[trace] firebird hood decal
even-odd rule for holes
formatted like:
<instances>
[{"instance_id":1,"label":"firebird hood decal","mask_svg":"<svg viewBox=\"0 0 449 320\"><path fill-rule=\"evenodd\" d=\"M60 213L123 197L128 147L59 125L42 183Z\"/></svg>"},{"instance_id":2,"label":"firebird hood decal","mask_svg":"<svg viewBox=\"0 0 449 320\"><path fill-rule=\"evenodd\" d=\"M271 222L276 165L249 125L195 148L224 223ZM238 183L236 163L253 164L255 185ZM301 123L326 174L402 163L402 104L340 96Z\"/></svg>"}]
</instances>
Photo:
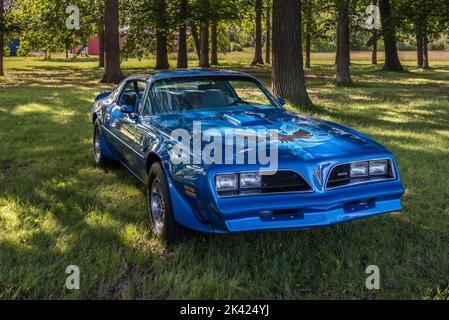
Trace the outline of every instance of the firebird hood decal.
<instances>
[{"instance_id":1,"label":"firebird hood decal","mask_svg":"<svg viewBox=\"0 0 449 320\"><path fill-rule=\"evenodd\" d=\"M255 132L273 130L278 131L278 139L274 140L260 135L253 138L262 139L268 139L268 143L274 143L278 145L280 159L285 158L294 158L302 160L308 160L326 158L350 153L376 151L383 150L380 146L361 134L333 123L328 122L292 113L279 109L271 109L252 111L234 109L229 111L206 111L164 115L148 118L152 125L156 126L168 136L175 130L180 128L193 132L193 123L197 121L201 122L201 129L202 133L209 129L217 129L223 136L227 129L240 130L251 129Z\"/></svg>"}]
</instances>

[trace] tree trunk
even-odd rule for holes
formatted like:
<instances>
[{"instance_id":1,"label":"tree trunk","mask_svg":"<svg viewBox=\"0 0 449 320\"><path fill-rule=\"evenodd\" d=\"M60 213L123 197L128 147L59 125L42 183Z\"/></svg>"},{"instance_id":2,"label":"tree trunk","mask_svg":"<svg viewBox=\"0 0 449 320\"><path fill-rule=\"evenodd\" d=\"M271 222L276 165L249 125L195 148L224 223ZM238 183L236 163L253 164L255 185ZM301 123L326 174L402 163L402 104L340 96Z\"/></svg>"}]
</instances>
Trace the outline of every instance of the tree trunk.
<instances>
[{"instance_id":1,"label":"tree trunk","mask_svg":"<svg viewBox=\"0 0 449 320\"><path fill-rule=\"evenodd\" d=\"M209 58L209 23L205 21L201 22L200 39L200 62L199 66L203 68L208 68L210 67Z\"/></svg>"},{"instance_id":2,"label":"tree trunk","mask_svg":"<svg viewBox=\"0 0 449 320\"><path fill-rule=\"evenodd\" d=\"M188 0L181 0L180 4L179 15L180 21L179 28L178 49L178 53L177 68L188 68L188 61L187 42L186 25L188 17Z\"/></svg>"},{"instance_id":3,"label":"tree trunk","mask_svg":"<svg viewBox=\"0 0 449 320\"><path fill-rule=\"evenodd\" d=\"M312 26L311 22L312 16L312 4L311 0L307 0L306 3L306 15L307 13L306 22L306 50L305 48L306 55L305 68L311 68L311 46Z\"/></svg>"},{"instance_id":4,"label":"tree trunk","mask_svg":"<svg viewBox=\"0 0 449 320\"><path fill-rule=\"evenodd\" d=\"M169 69L169 65L167 47L167 39L168 27L166 9L166 0L156 0L155 3L156 27L156 64L155 68L158 70L162 70Z\"/></svg>"},{"instance_id":5,"label":"tree trunk","mask_svg":"<svg viewBox=\"0 0 449 320\"><path fill-rule=\"evenodd\" d=\"M200 61L199 66L203 68L210 68L209 57L209 17L210 13L209 10L210 6L209 4L209 0L201 0L200 3L201 8L200 31Z\"/></svg>"},{"instance_id":6,"label":"tree trunk","mask_svg":"<svg viewBox=\"0 0 449 320\"><path fill-rule=\"evenodd\" d=\"M426 32L424 32L423 39L423 43L422 54L423 52L422 59L422 68L425 69L429 69L430 67L429 63L428 46L428 37Z\"/></svg>"},{"instance_id":7,"label":"tree trunk","mask_svg":"<svg viewBox=\"0 0 449 320\"><path fill-rule=\"evenodd\" d=\"M268 2L266 12L266 53L265 62L268 64L272 63L271 62L271 9L270 2Z\"/></svg>"},{"instance_id":8,"label":"tree trunk","mask_svg":"<svg viewBox=\"0 0 449 320\"><path fill-rule=\"evenodd\" d=\"M309 32L307 32L306 39L306 57L305 68L311 69L311 33Z\"/></svg>"},{"instance_id":9,"label":"tree trunk","mask_svg":"<svg viewBox=\"0 0 449 320\"><path fill-rule=\"evenodd\" d=\"M273 25L272 29L273 35L273 62L272 71L273 91L276 96L287 98L292 103L296 105L310 105L311 103L306 88L303 66L303 62L301 38L301 0L273 0Z\"/></svg>"},{"instance_id":10,"label":"tree trunk","mask_svg":"<svg viewBox=\"0 0 449 320\"><path fill-rule=\"evenodd\" d=\"M3 60L4 50L4 38L3 34L0 29L0 76L4 76L4 64ZM4 11L4 1L2 0L0 0L0 21L3 21Z\"/></svg>"},{"instance_id":11,"label":"tree trunk","mask_svg":"<svg viewBox=\"0 0 449 320\"><path fill-rule=\"evenodd\" d=\"M373 65L377 65L378 63L378 40L379 34L378 36L378 31L375 27L373 30L372 41L372 47L371 64ZM374 0L372 1L372 5L378 6L378 0Z\"/></svg>"},{"instance_id":12,"label":"tree trunk","mask_svg":"<svg viewBox=\"0 0 449 320\"><path fill-rule=\"evenodd\" d=\"M337 72L336 76L337 80L337 83L344 84L350 84L352 81L350 75L350 45L349 14L349 3L345 1L338 4L337 9L337 51Z\"/></svg>"},{"instance_id":13,"label":"tree trunk","mask_svg":"<svg viewBox=\"0 0 449 320\"><path fill-rule=\"evenodd\" d=\"M378 63L377 50L378 52L378 44L377 33L375 30L375 33L373 37L372 51L371 62L372 65L377 65Z\"/></svg>"},{"instance_id":14,"label":"tree trunk","mask_svg":"<svg viewBox=\"0 0 449 320\"><path fill-rule=\"evenodd\" d=\"M118 0L105 0L105 30L109 31L105 33L105 70L101 82L108 83L119 83L124 77L124 76L121 70L120 64L119 21L119 9Z\"/></svg>"},{"instance_id":15,"label":"tree trunk","mask_svg":"<svg viewBox=\"0 0 449 320\"><path fill-rule=\"evenodd\" d=\"M254 58L251 64L254 65L260 64L264 64L262 50L262 0L255 0L255 53Z\"/></svg>"},{"instance_id":16,"label":"tree trunk","mask_svg":"<svg viewBox=\"0 0 449 320\"><path fill-rule=\"evenodd\" d=\"M218 49L217 30L217 21L215 18L212 20L211 33L211 65L219 65L218 60Z\"/></svg>"},{"instance_id":17,"label":"tree trunk","mask_svg":"<svg viewBox=\"0 0 449 320\"><path fill-rule=\"evenodd\" d=\"M382 24L382 28L384 41L385 51L385 61L384 70L395 71L402 71L404 70L399 59L396 40L396 28L394 20L392 16L391 9L390 0L380 0L379 5L380 12Z\"/></svg>"},{"instance_id":18,"label":"tree trunk","mask_svg":"<svg viewBox=\"0 0 449 320\"><path fill-rule=\"evenodd\" d=\"M424 49L423 36L421 30L417 29L416 33L416 37L417 55L417 66L420 68L422 68L423 64L423 47Z\"/></svg>"},{"instance_id":19,"label":"tree trunk","mask_svg":"<svg viewBox=\"0 0 449 320\"><path fill-rule=\"evenodd\" d=\"M197 27L196 25L191 25L191 29L192 35L194 41L196 52L198 57L198 61L200 61L201 49L200 38L198 34Z\"/></svg>"}]
</instances>

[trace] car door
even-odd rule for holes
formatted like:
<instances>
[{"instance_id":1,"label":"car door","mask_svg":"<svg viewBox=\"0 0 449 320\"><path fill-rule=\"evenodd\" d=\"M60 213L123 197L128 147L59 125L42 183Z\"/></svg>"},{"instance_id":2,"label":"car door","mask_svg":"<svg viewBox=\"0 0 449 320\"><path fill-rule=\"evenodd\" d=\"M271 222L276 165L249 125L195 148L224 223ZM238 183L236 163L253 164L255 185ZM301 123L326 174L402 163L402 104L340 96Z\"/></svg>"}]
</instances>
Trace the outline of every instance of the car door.
<instances>
[{"instance_id":1,"label":"car door","mask_svg":"<svg viewBox=\"0 0 449 320\"><path fill-rule=\"evenodd\" d=\"M142 79L131 79L124 84L122 90L112 108L111 113L111 117L108 128L113 137L112 141L117 159L121 162L140 178L142 178L139 172L141 167L145 165L145 155L139 147L140 140L143 135L143 128L139 125L140 121L139 110L139 105L144 93L146 85L146 81ZM124 111L131 106L132 110Z\"/></svg>"},{"instance_id":2,"label":"car door","mask_svg":"<svg viewBox=\"0 0 449 320\"><path fill-rule=\"evenodd\" d=\"M160 131L157 127L159 117L153 113L154 96L152 93L151 84L147 86L147 87L138 107L138 120L133 122L131 121L126 125L122 127L127 130L127 134L132 137L129 141L135 151L142 155L142 159L136 158L134 162L130 163L130 167L134 170L134 172L145 179L147 175L146 166L146 156L150 150L154 150L160 141L159 138Z\"/></svg>"},{"instance_id":3,"label":"car door","mask_svg":"<svg viewBox=\"0 0 449 320\"><path fill-rule=\"evenodd\" d=\"M128 82L124 81L113 94L112 102L108 105L106 111L105 109L102 125L102 129L104 133L108 136L109 146L113 153L116 159L123 163L124 163L125 159L123 153L126 148L126 144L124 144L120 133L120 128L124 114L121 110L120 99L126 87Z\"/></svg>"}]
</instances>

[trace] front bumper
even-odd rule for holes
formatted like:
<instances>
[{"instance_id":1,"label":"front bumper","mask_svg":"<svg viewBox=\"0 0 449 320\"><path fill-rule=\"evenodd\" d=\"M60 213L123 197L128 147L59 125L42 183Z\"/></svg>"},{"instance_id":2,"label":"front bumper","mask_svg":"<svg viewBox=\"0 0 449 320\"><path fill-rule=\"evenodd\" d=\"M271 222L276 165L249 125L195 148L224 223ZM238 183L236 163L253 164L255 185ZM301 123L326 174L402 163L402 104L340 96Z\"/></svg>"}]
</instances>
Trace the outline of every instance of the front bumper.
<instances>
[{"instance_id":1,"label":"front bumper","mask_svg":"<svg viewBox=\"0 0 449 320\"><path fill-rule=\"evenodd\" d=\"M219 200L215 209L213 223L215 232L238 232L264 230L304 229L331 225L390 212L401 210L401 198L405 191L400 180L361 185L307 194L294 194L240 197Z\"/></svg>"},{"instance_id":2,"label":"front bumper","mask_svg":"<svg viewBox=\"0 0 449 320\"><path fill-rule=\"evenodd\" d=\"M209 186L214 182L210 173L209 181L203 180L205 184L196 188L196 198L191 198L182 191L181 187L176 188L169 179L174 212L177 222L188 228L207 233L228 233L265 230L277 230L304 229L327 226L395 211L401 210L401 198L405 191L398 173L395 180L380 181L328 190L314 183L314 192L308 193L297 193L244 195L226 198L219 198ZM313 180L313 170L308 170L312 172L301 172L309 181Z\"/></svg>"},{"instance_id":3,"label":"front bumper","mask_svg":"<svg viewBox=\"0 0 449 320\"><path fill-rule=\"evenodd\" d=\"M263 230L303 229L328 226L349 221L400 210L402 208L400 200L394 200L388 200L376 201L375 206L371 208L367 208L362 210L358 210L354 212L346 212L341 208L337 208L321 212L308 212L307 209L299 211L301 213L292 215L288 214L282 215L276 215L271 217L272 220L262 220L261 216L256 216L238 219L226 220L227 231L232 232L237 232Z\"/></svg>"}]
</instances>

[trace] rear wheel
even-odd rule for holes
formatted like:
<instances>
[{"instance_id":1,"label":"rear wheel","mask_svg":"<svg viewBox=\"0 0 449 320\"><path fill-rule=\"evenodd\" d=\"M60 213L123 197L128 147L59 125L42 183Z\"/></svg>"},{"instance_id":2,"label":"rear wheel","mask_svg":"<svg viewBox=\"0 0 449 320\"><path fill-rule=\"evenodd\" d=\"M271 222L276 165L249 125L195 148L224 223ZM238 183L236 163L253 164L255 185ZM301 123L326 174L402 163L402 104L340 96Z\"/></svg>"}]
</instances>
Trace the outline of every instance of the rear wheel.
<instances>
[{"instance_id":1,"label":"rear wheel","mask_svg":"<svg viewBox=\"0 0 449 320\"><path fill-rule=\"evenodd\" d=\"M98 118L95 122L94 126L93 143L93 157L95 165L104 168L108 168L111 166L112 162L111 160L104 156L103 152L102 151L102 145L101 126L99 121Z\"/></svg>"},{"instance_id":2,"label":"rear wheel","mask_svg":"<svg viewBox=\"0 0 449 320\"><path fill-rule=\"evenodd\" d=\"M177 223L174 217L166 178L161 164L157 162L151 166L148 177L147 191L148 205L148 210L152 225L152 232L168 243L170 243L180 238L183 233L182 228Z\"/></svg>"}]
</instances>

